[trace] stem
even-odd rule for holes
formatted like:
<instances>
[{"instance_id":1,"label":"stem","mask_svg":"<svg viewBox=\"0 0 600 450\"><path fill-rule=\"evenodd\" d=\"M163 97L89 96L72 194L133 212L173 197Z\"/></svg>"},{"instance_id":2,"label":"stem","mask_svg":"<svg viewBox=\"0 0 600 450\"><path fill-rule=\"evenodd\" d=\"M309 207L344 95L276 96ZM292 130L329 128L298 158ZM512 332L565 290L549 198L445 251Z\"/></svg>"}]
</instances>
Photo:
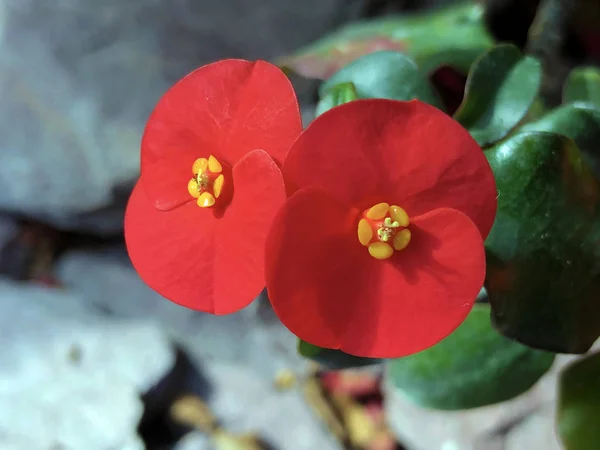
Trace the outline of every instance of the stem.
<instances>
[{"instance_id":1,"label":"stem","mask_svg":"<svg viewBox=\"0 0 600 450\"><path fill-rule=\"evenodd\" d=\"M541 0L534 20L529 30L527 48L527 52L541 60L543 72L543 79L541 93L542 97L548 106L560 103L560 94L562 83L568 70L561 57L567 33L567 27L572 13L578 0Z\"/></svg>"}]
</instances>

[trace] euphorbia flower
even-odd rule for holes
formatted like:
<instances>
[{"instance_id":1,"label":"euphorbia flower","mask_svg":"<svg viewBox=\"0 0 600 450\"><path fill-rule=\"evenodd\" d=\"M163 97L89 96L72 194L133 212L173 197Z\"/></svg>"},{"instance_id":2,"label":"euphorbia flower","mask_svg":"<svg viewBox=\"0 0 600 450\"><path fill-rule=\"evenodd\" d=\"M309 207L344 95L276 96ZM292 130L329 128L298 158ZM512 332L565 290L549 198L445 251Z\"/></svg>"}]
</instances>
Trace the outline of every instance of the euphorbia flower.
<instances>
[{"instance_id":1,"label":"euphorbia flower","mask_svg":"<svg viewBox=\"0 0 600 450\"><path fill-rule=\"evenodd\" d=\"M450 334L467 316L483 283L485 271L484 239L490 231L496 212L496 189L492 172L481 149L465 129L444 113L419 101L403 102L379 99L354 101L335 108L318 117L292 146L284 163L283 172L291 196L275 218L266 245L266 280L269 297L279 318L296 335L312 344L366 357L399 357L426 349Z\"/></svg>"},{"instance_id":2,"label":"euphorbia flower","mask_svg":"<svg viewBox=\"0 0 600 450\"><path fill-rule=\"evenodd\" d=\"M129 255L139 275L152 288L175 303L197 310L218 314L235 312L249 304L264 287L264 244L271 221L285 199L285 188L279 167L291 145L302 129L299 107L291 84L279 68L262 61L225 60L199 68L178 82L161 98L149 119L143 136L141 150L141 176L130 198L125 219L125 235Z\"/></svg>"}]
</instances>

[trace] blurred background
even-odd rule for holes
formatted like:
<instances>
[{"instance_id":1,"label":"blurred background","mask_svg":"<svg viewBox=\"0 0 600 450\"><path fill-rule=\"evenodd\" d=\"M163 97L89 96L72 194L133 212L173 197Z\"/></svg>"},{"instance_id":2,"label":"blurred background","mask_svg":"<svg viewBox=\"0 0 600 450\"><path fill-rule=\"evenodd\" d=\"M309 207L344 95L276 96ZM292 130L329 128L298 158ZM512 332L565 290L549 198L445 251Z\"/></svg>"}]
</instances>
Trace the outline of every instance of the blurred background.
<instances>
[{"instance_id":1,"label":"blurred background","mask_svg":"<svg viewBox=\"0 0 600 450\"><path fill-rule=\"evenodd\" d=\"M160 96L179 78L205 63L229 57L278 60L349 22L425 10L450 2L417 0L145 0L131 2L112 0L0 0L0 450L208 450L340 450L344 449L503 450L559 448L553 433L554 369L527 395L511 402L472 411L446 413L421 409L381 387L379 366L352 371L326 371L296 354L296 338L280 324L263 297L234 316L214 317L190 311L166 301L143 284L130 265L122 237L124 204L139 173L139 142L146 119ZM488 0L484 25L497 39L524 45L538 2ZM567 68L600 55L599 35L586 32L600 27L588 17L569 24L560 60ZM313 118L318 82L294 77L306 123Z\"/></svg>"}]
</instances>

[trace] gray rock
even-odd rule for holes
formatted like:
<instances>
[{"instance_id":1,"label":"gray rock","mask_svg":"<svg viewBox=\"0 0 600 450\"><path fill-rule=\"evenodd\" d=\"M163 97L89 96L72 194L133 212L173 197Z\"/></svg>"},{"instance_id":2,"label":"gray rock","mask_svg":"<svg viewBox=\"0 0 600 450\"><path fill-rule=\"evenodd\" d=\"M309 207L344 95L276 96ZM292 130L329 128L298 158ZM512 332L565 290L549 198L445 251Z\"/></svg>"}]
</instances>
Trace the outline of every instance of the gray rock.
<instances>
[{"instance_id":1,"label":"gray rock","mask_svg":"<svg viewBox=\"0 0 600 450\"><path fill-rule=\"evenodd\" d=\"M68 288L88 299L96 309L121 317L140 317L159 321L174 339L181 343L211 385L210 405L220 422L230 432L256 432L271 442L275 447L288 450L339 449L337 444L312 413L298 390L278 393L273 384L277 372L282 368L292 369L301 377L308 363L296 354L296 339L278 320L261 299L236 314L220 317L194 312L171 303L154 292L141 281L131 266L122 247L98 253L80 251L68 253L58 262L57 274Z\"/></svg>"},{"instance_id":2,"label":"gray rock","mask_svg":"<svg viewBox=\"0 0 600 450\"><path fill-rule=\"evenodd\" d=\"M170 302L147 287L134 271L123 248L117 247L103 252L76 251L65 254L57 266L57 276L68 287L80 294L97 310L120 317L152 319L160 323L171 336L184 345L189 354L198 360L206 362L217 359L221 361L233 361L252 368L266 377L273 378L279 369L288 368L302 370L307 362L296 354L296 339L279 321L267 306L264 299L259 299L246 308L234 314L225 316L215 316L192 311Z\"/></svg>"},{"instance_id":3,"label":"gray rock","mask_svg":"<svg viewBox=\"0 0 600 450\"><path fill-rule=\"evenodd\" d=\"M210 440L205 434L198 432L191 432L186 435L175 445L174 450L214 450L210 444Z\"/></svg>"},{"instance_id":4,"label":"gray rock","mask_svg":"<svg viewBox=\"0 0 600 450\"><path fill-rule=\"evenodd\" d=\"M210 401L210 406L228 431L236 433L256 432L270 444L278 449L293 450L340 450L343 449L308 407L299 389L278 393L273 387L272 380L261 376L258 372L248 368L241 369L238 364L229 364L215 361L207 367L208 374L213 383L214 389Z\"/></svg>"},{"instance_id":5,"label":"gray rock","mask_svg":"<svg viewBox=\"0 0 600 450\"><path fill-rule=\"evenodd\" d=\"M0 252L5 245L17 232L18 228L16 222L9 216L4 214L0 214Z\"/></svg>"},{"instance_id":6,"label":"gray rock","mask_svg":"<svg viewBox=\"0 0 600 450\"><path fill-rule=\"evenodd\" d=\"M355 15L363 0L262 0L256 3L245 0L200 1L194 0L122 2L118 1L67 0L51 4L41 0L0 0L0 95L3 99L0 111L0 209L11 210L50 222L60 227L110 233L121 230L125 197L138 175L139 143L146 119L160 96L175 81L196 67L211 61L231 57L268 59L290 51L317 38L333 26Z\"/></svg>"},{"instance_id":7,"label":"gray rock","mask_svg":"<svg viewBox=\"0 0 600 450\"><path fill-rule=\"evenodd\" d=\"M556 417L555 412L555 408L550 406L542 409L529 417L511 431L506 438L506 443L503 450L533 450L537 449L544 450L560 450L563 448L557 435L555 428Z\"/></svg>"},{"instance_id":8,"label":"gray rock","mask_svg":"<svg viewBox=\"0 0 600 450\"><path fill-rule=\"evenodd\" d=\"M147 391L169 372L174 362L174 354L163 335L152 323L140 321L110 321L94 316L79 297L63 291L34 287L0 280L0 407L0 449L69 450L108 450L116 448L126 450L142 450L144 446L137 434L136 429L143 412L140 394Z\"/></svg>"}]
</instances>

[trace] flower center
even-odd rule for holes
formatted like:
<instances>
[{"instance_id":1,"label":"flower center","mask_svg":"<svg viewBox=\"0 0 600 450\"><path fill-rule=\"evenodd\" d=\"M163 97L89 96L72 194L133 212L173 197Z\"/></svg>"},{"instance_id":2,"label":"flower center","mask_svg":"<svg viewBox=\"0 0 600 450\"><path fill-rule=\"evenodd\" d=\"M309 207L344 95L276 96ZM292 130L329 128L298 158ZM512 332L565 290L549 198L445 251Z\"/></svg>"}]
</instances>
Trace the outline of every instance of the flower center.
<instances>
[{"instance_id":1,"label":"flower center","mask_svg":"<svg viewBox=\"0 0 600 450\"><path fill-rule=\"evenodd\" d=\"M401 207L394 205L391 206L387 203L379 203L364 212L362 217L358 224L358 237L359 241L363 246L368 247L369 254L374 258L382 260L390 258L393 254L394 250L401 251L407 247L411 238L411 233L408 227L410 223L409 217L406 211Z\"/></svg>"},{"instance_id":2,"label":"flower center","mask_svg":"<svg viewBox=\"0 0 600 450\"><path fill-rule=\"evenodd\" d=\"M207 208L213 206L222 193L225 180L223 173L222 175L223 168L220 162L214 156L210 155L209 158L199 158L193 163L192 170L194 177L188 183L188 191L193 198L197 199L197 205L202 208Z\"/></svg>"}]
</instances>

